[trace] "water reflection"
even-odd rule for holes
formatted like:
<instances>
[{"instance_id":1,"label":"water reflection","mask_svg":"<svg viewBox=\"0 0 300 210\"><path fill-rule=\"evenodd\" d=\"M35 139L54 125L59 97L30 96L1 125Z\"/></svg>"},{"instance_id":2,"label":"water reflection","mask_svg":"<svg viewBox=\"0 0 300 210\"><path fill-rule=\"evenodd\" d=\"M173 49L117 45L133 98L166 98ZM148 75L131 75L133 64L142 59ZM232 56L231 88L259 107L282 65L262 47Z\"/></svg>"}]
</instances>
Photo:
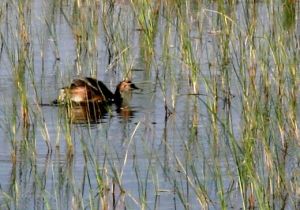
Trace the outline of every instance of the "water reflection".
<instances>
[{"instance_id":1,"label":"water reflection","mask_svg":"<svg viewBox=\"0 0 300 210\"><path fill-rule=\"evenodd\" d=\"M115 108L115 111L120 119L124 121L127 121L134 117L134 114L137 112L133 108L129 106L125 107L118 107L100 104L94 103L89 103L87 104L80 105L66 106L60 107L60 111L61 113L66 115L69 122L73 124L95 124L103 122L103 119L105 119L108 117L113 115Z\"/></svg>"},{"instance_id":2,"label":"water reflection","mask_svg":"<svg viewBox=\"0 0 300 210\"><path fill-rule=\"evenodd\" d=\"M295 146L295 155L287 151L298 138L298 77L299 22L296 16L300 5L288 0L268 5L261 1L240 1L235 5L212 1L181 1L131 1L127 0L105 1L74 1L57 1L51 3L31 1L36 6L25 15L27 21L16 22L22 16L11 1L7 1L0 9L7 18L2 21L3 52L1 56L0 101L0 135L2 139L0 153L0 178L0 209L151 209L248 208L262 208L257 199L261 195L272 208L283 206L299 208L300 188L297 153L299 148ZM122 78L127 77L142 83L137 86L145 90L142 94L134 94L133 100L124 100L125 107L119 108L114 104L107 106L92 104L65 106L34 106L36 102L46 104L56 97L56 92L66 81L87 75L101 79L111 88ZM21 24L28 28L30 43L29 57L19 59L15 52L21 52L22 42L16 36ZM12 74L11 67L22 67L18 60L26 62L24 76L20 73ZM15 77L20 74L20 84ZM272 188L275 193L268 197Z\"/></svg>"},{"instance_id":3,"label":"water reflection","mask_svg":"<svg viewBox=\"0 0 300 210\"><path fill-rule=\"evenodd\" d=\"M132 118L133 118L136 112L136 110L134 108L130 107L125 107L123 108L117 108L116 111L117 112L119 117L124 120L127 121Z\"/></svg>"},{"instance_id":4,"label":"water reflection","mask_svg":"<svg viewBox=\"0 0 300 210\"><path fill-rule=\"evenodd\" d=\"M68 106L62 107L63 110L67 115L69 122L75 124L86 124L84 123L92 124L99 123L103 117L105 117L108 112L110 108L107 106L100 105L95 103L91 103L84 105L80 105Z\"/></svg>"}]
</instances>

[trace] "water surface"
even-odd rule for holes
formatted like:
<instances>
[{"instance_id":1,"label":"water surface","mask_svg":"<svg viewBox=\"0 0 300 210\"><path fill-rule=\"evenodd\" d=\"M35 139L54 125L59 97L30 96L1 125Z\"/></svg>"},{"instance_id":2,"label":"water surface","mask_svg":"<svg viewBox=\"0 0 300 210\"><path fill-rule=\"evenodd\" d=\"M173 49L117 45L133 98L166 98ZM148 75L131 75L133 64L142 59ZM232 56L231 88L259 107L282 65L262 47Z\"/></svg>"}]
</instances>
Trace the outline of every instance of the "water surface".
<instances>
[{"instance_id":1,"label":"water surface","mask_svg":"<svg viewBox=\"0 0 300 210\"><path fill-rule=\"evenodd\" d=\"M270 208L284 208L291 209L299 207L299 166L298 99L299 73L293 74L292 69L299 70L299 3L294 3L290 10L278 1L268 4L262 2L252 3L240 1L233 5L207 1L200 3L193 1L182 4L182 13L178 13L175 2L146 4L123 1L112 3L101 1L46 1L27 1L8 1L1 3L1 29L0 102L0 209L218 209L222 208L234 209L260 207L259 198L263 197ZM73 78L92 76L102 81L113 91L119 81L129 77L141 90L133 92L130 109L119 112L112 105L110 112L101 117L98 122L70 121L65 107L48 106L57 96L59 88L66 86ZM260 125L253 128L259 130L252 137L247 131L247 126L252 126L246 104L251 108L251 100L259 110L269 107L269 129L261 134ZM245 191L241 190L240 180L242 168L247 172L247 157L239 163L247 149L247 145L254 150L252 157L256 176L249 172L248 183L244 182ZM28 103L30 126L23 126L21 97L25 95ZM282 101L282 108L288 114L280 116L277 96L282 83L286 104ZM268 97L263 94L266 88L263 81L269 76L270 99L265 108L260 102ZM21 55L27 51L23 79L19 80L17 76L20 71ZM292 90L296 90L296 114L292 115L293 99ZM255 86L251 87L251 68L258 70L254 76ZM293 18L282 21L281 15L289 12ZM256 120L265 119L265 115L258 114ZM25 93L20 90L19 84L24 84ZM262 195L258 194L257 186L262 188ZM276 186L279 179L283 187ZM255 140L251 147L246 143ZM270 41L278 40L278 45ZM276 173L281 174L277 181Z\"/></svg>"}]
</instances>

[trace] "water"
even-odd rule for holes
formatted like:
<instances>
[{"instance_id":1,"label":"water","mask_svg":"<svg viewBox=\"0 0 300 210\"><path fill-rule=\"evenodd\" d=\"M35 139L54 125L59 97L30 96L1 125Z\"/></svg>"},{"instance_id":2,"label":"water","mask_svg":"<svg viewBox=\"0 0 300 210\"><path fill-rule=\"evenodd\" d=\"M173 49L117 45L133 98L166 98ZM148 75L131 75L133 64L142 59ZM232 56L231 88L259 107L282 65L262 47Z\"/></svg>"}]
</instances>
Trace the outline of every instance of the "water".
<instances>
[{"instance_id":1,"label":"water","mask_svg":"<svg viewBox=\"0 0 300 210\"><path fill-rule=\"evenodd\" d=\"M31 66L25 75L27 96L30 115L30 127L24 132L21 116L21 106L13 66L19 62L12 62L10 55L15 55L20 43L17 30L18 23L17 2L11 1L0 4L4 15L0 24L2 40L7 46L8 50L2 51L0 63L0 137L1 141L0 154L0 209L197 209L201 208L220 209L222 205L222 195L226 201L225 207L235 209L244 208L238 178L238 169L234 155L230 136L227 129L231 129L235 140L242 145L244 141L242 131L245 122L242 116L243 109L242 105L243 95L239 71L250 61L251 51L241 52L241 46L248 45L248 40L241 41L238 37L247 32L247 23L254 15L245 2L241 1L234 6L232 21L227 18L228 24L233 23L234 38L230 39L229 63L223 62L226 55L223 48L226 36L222 38L226 31L219 22L217 3L203 3L201 9L196 2L189 2L186 9L190 11L187 21L193 54L201 71L197 76L197 89L199 94L195 94L191 81L191 74L189 68L182 58L184 57L179 34L179 17L174 14L168 14L163 6L159 7L159 17L157 23L157 33L153 42L154 56L152 63L143 53L143 43L147 40L132 6L126 1L118 1L110 11L109 4L96 1L98 26L89 25L90 13L86 13L85 23L75 22L74 1L40 1L34 0L28 3L27 23L29 27L30 39ZM115 106L111 106L111 111L93 122L82 120L69 120L66 108L53 106L42 106L38 104L48 104L57 97L58 89L70 83L73 78L92 75L103 81L112 91L119 81L129 76L141 90L133 92L130 109L117 112ZM267 36L281 32L273 24L280 26L270 8L281 10L280 2L271 7L263 3L257 3L256 44L263 49L257 53L257 63L264 59L270 59L264 53ZM289 149L285 166L293 175L286 175L285 182L293 181L295 187L286 189L286 193L292 194L287 202L274 192L276 199L270 206L278 208L286 204L285 208L299 207L299 182L297 174L299 160L297 144L295 149ZM268 166L264 157L258 156L255 160L263 162L258 168L257 175L262 175L264 188L268 188L268 170L263 168ZM210 108L214 102L215 93L211 85L216 82L218 99L216 103L218 119L217 128L213 127L214 117ZM270 148L274 163L277 152L282 150L277 130L270 138L275 141L275 146ZM231 104L226 103L226 83L224 74L229 71ZM289 30L296 38L291 41L299 44L299 18L297 15L294 29ZM276 65L274 61L269 61L271 84L276 76L275 72ZM84 26L90 27L86 41L79 29ZM226 120L231 121L232 128L226 128ZM113 51L113 60L110 60L109 50ZM256 147L258 155L264 149ZM295 3L297 13L300 5ZM247 20L245 12L251 13ZM171 36L165 37L168 29ZM68 140L72 145L70 151ZM14 148L17 154L14 158ZM258 206L257 199L254 207Z\"/></svg>"}]
</instances>

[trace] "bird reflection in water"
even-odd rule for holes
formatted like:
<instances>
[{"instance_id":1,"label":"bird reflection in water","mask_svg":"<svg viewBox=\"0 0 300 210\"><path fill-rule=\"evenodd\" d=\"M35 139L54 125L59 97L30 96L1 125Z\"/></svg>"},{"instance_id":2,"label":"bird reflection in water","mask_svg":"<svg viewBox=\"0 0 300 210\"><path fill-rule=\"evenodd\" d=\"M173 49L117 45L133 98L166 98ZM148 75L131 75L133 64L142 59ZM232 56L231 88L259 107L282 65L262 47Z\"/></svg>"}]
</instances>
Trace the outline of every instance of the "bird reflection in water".
<instances>
[{"instance_id":1,"label":"bird reflection in water","mask_svg":"<svg viewBox=\"0 0 300 210\"><path fill-rule=\"evenodd\" d=\"M132 90L140 89L129 80L125 80L119 83L116 88L115 92L113 93L105 86L103 82L97 80L92 78L87 77L80 79L76 79L68 86L60 89L60 93L57 100L53 101L53 104L60 105L65 105L62 107L66 109L67 115L71 122L72 123L99 123L104 118L112 114L112 104L116 105L116 110L120 117L127 120L133 117L134 111L130 107L130 103L132 95Z\"/></svg>"},{"instance_id":2,"label":"bird reflection in water","mask_svg":"<svg viewBox=\"0 0 300 210\"><path fill-rule=\"evenodd\" d=\"M62 107L66 110L68 118L72 124L91 124L100 123L102 119L106 117L110 111L110 107L109 106L105 106L94 103L90 103L86 104L79 104L81 105Z\"/></svg>"},{"instance_id":3,"label":"bird reflection in water","mask_svg":"<svg viewBox=\"0 0 300 210\"><path fill-rule=\"evenodd\" d=\"M113 115L113 110L114 106L107 106L109 105L104 106L100 104L90 103L90 104L62 107L66 111L68 119L72 124L95 124L100 123L107 118ZM127 121L133 118L136 111L130 107L128 106L126 107L116 108L116 112L120 119L124 120L122 121Z\"/></svg>"}]
</instances>

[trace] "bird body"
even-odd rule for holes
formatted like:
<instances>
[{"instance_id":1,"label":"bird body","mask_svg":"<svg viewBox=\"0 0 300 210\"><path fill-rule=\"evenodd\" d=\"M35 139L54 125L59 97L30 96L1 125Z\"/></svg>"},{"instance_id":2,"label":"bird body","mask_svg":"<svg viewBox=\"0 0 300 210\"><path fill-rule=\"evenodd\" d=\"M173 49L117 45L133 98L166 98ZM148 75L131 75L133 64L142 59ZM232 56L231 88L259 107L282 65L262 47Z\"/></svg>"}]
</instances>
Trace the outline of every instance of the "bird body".
<instances>
[{"instance_id":1,"label":"bird body","mask_svg":"<svg viewBox=\"0 0 300 210\"><path fill-rule=\"evenodd\" d=\"M131 90L138 89L131 81L127 80L122 81L118 84L114 93L109 90L104 83L98 80L88 77L80 79L76 79L68 86L61 89L59 93L58 99L54 101L54 104L66 104L70 103L74 104L103 103L114 103L118 106L122 106L123 100L127 98L127 96L131 94Z\"/></svg>"}]
</instances>

